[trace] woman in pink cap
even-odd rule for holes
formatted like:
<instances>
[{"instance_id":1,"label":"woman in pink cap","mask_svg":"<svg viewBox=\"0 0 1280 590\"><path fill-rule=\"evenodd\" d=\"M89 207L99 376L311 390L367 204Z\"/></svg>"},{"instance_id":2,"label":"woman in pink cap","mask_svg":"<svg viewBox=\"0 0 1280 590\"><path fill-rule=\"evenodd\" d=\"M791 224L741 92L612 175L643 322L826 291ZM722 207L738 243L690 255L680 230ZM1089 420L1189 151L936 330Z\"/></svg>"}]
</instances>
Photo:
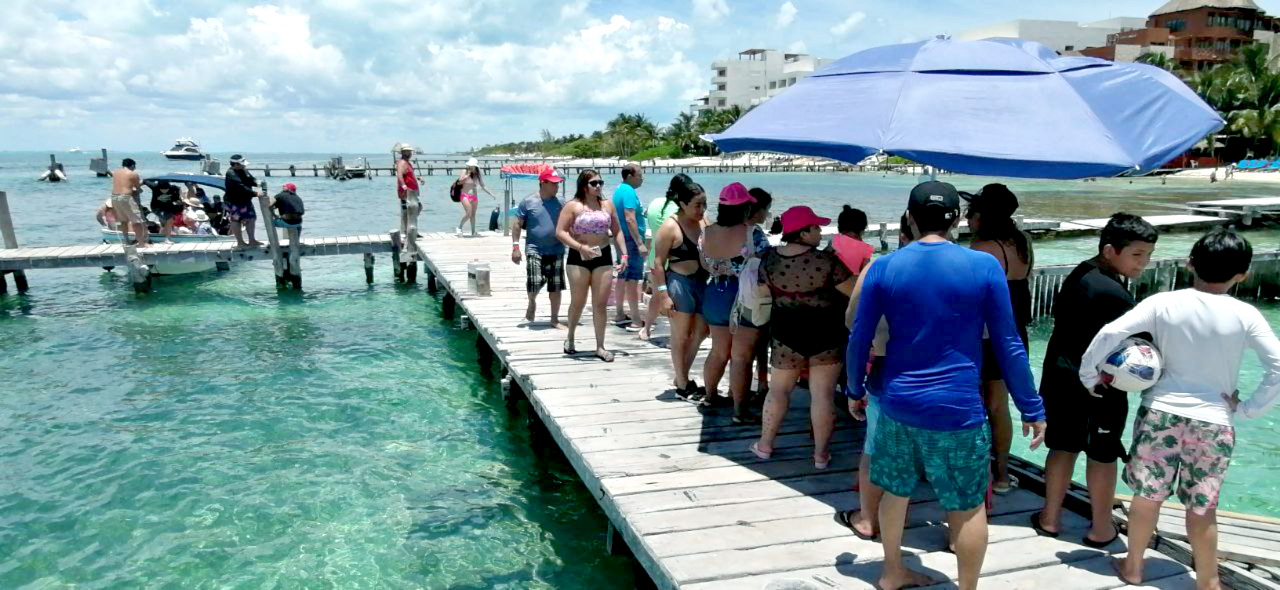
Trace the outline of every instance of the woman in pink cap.
<instances>
[{"instance_id":1,"label":"woman in pink cap","mask_svg":"<svg viewBox=\"0 0 1280 590\"><path fill-rule=\"evenodd\" d=\"M762 259L759 277L762 284L768 285L772 294L771 335L773 340L771 387L765 402L762 437L750 449L758 458L767 459L772 455L774 443L790 403L790 395L802 371L809 369L810 410L815 448L813 457L815 468L824 470L830 463L829 443L834 426L834 390L842 365L848 334L843 321L845 304L852 290L852 274L834 253L818 248L822 238L821 227L830 223L830 219L819 217L807 206L789 208L780 218L783 245L771 251Z\"/></svg>"},{"instance_id":2,"label":"woman in pink cap","mask_svg":"<svg viewBox=\"0 0 1280 590\"><path fill-rule=\"evenodd\" d=\"M760 209L757 199L740 183L733 183L721 190L715 223L704 229L701 246L704 264L709 274L703 301L703 316L710 330L712 346L704 365L703 373L707 394L703 401L704 406L718 407L728 405L728 398L718 394L718 386L730 361L731 351L741 346L748 346L746 331L755 332L756 327L746 320L730 321L739 290L739 276L748 260L765 252L769 246L767 239L755 224L750 223ZM760 423L749 411L745 400L750 368L743 366L745 379L735 373L729 377L735 424ZM743 342L738 341L738 333L742 334Z\"/></svg>"}]
</instances>

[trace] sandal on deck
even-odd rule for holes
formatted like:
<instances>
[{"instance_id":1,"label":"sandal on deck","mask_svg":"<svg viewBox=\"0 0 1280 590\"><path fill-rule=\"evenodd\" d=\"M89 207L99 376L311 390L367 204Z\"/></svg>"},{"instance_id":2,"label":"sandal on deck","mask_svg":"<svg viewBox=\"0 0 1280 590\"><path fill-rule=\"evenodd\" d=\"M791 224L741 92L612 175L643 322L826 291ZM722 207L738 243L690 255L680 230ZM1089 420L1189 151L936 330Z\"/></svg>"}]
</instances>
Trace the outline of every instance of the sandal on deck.
<instances>
[{"instance_id":1,"label":"sandal on deck","mask_svg":"<svg viewBox=\"0 0 1280 590\"><path fill-rule=\"evenodd\" d=\"M705 390L699 387L694 380L690 379L684 388L676 388L675 391L678 396L685 401L697 404L701 403L706 395Z\"/></svg>"},{"instance_id":2,"label":"sandal on deck","mask_svg":"<svg viewBox=\"0 0 1280 590\"><path fill-rule=\"evenodd\" d=\"M1090 539L1087 532L1086 533L1082 540L1082 544L1089 548L1098 549L1103 549L1118 540L1120 533L1117 528L1114 536L1105 541L1097 541Z\"/></svg>"},{"instance_id":3,"label":"sandal on deck","mask_svg":"<svg viewBox=\"0 0 1280 590\"><path fill-rule=\"evenodd\" d=\"M722 408L731 407L733 403L731 398L727 396L718 394L706 394L699 403L700 407L711 408Z\"/></svg>"},{"instance_id":4,"label":"sandal on deck","mask_svg":"<svg viewBox=\"0 0 1280 590\"><path fill-rule=\"evenodd\" d=\"M563 347L563 353L566 355L573 355L577 354L575 346L573 342L569 340L565 340Z\"/></svg>"},{"instance_id":5,"label":"sandal on deck","mask_svg":"<svg viewBox=\"0 0 1280 590\"><path fill-rule=\"evenodd\" d=\"M759 425L762 423L761 418L749 412L742 414L735 414L732 418L732 423L735 425Z\"/></svg>"},{"instance_id":6,"label":"sandal on deck","mask_svg":"<svg viewBox=\"0 0 1280 590\"><path fill-rule=\"evenodd\" d=\"M602 355L600 351L596 351L595 356L601 360L608 363L614 361L614 352L606 350Z\"/></svg>"},{"instance_id":7,"label":"sandal on deck","mask_svg":"<svg viewBox=\"0 0 1280 590\"><path fill-rule=\"evenodd\" d=\"M772 451L766 452L759 448L759 443L758 441L751 444L750 450L758 459L765 460L771 459Z\"/></svg>"},{"instance_id":8,"label":"sandal on deck","mask_svg":"<svg viewBox=\"0 0 1280 590\"><path fill-rule=\"evenodd\" d=\"M831 453L829 452L822 455L814 454L814 466L816 470L824 470L829 467L831 459Z\"/></svg>"},{"instance_id":9,"label":"sandal on deck","mask_svg":"<svg viewBox=\"0 0 1280 590\"><path fill-rule=\"evenodd\" d=\"M1042 512L1036 512L1031 515L1031 525L1032 527L1038 535L1056 539L1060 533L1058 532L1050 531L1042 526L1041 521L1041 516Z\"/></svg>"},{"instance_id":10,"label":"sandal on deck","mask_svg":"<svg viewBox=\"0 0 1280 590\"><path fill-rule=\"evenodd\" d=\"M859 509L852 509L836 512L836 521L848 528L860 539L868 541L879 541L879 534L874 534L869 536L863 533L856 528L853 523L855 516L859 513Z\"/></svg>"},{"instance_id":11,"label":"sandal on deck","mask_svg":"<svg viewBox=\"0 0 1280 590\"><path fill-rule=\"evenodd\" d=\"M1019 481L1014 475L1008 475L1008 483L1004 485L997 484L993 484L992 491L997 495L1006 495L1016 490L1019 486Z\"/></svg>"}]
</instances>

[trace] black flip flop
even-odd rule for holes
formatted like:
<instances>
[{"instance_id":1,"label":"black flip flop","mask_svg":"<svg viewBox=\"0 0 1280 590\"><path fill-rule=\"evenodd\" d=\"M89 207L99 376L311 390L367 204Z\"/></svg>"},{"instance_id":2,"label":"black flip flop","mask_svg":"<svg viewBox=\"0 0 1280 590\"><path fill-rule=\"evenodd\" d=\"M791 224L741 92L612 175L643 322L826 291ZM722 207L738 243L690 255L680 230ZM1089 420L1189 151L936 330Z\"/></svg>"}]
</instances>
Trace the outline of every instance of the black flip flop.
<instances>
[{"instance_id":1,"label":"black flip flop","mask_svg":"<svg viewBox=\"0 0 1280 590\"><path fill-rule=\"evenodd\" d=\"M563 347L563 353L566 355L576 355L577 353L575 345L568 340L565 340Z\"/></svg>"},{"instance_id":2,"label":"black flip flop","mask_svg":"<svg viewBox=\"0 0 1280 590\"><path fill-rule=\"evenodd\" d=\"M760 417L750 413L743 415L739 415L735 414L732 418L732 423L735 425L759 425L763 422Z\"/></svg>"},{"instance_id":3,"label":"black flip flop","mask_svg":"<svg viewBox=\"0 0 1280 590\"><path fill-rule=\"evenodd\" d=\"M854 509L836 512L836 518L837 522L849 529L859 538L863 540L879 542L879 535L873 535L869 536L862 533L852 524L852 519L860 510Z\"/></svg>"},{"instance_id":4,"label":"black flip flop","mask_svg":"<svg viewBox=\"0 0 1280 590\"><path fill-rule=\"evenodd\" d=\"M1032 527L1038 535L1056 539L1060 533L1047 530L1042 526L1040 518L1042 512L1036 512L1031 515L1031 525Z\"/></svg>"},{"instance_id":5,"label":"black flip flop","mask_svg":"<svg viewBox=\"0 0 1280 590\"><path fill-rule=\"evenodd\" d=\"M1102 550L1119 539L1120 533L1117 528L1116 534L1108 540L1102 542L1093 540L1088 537L1088 533L1082 538L1082 544L1089 548Z\"/></svg>"}]
</instances>

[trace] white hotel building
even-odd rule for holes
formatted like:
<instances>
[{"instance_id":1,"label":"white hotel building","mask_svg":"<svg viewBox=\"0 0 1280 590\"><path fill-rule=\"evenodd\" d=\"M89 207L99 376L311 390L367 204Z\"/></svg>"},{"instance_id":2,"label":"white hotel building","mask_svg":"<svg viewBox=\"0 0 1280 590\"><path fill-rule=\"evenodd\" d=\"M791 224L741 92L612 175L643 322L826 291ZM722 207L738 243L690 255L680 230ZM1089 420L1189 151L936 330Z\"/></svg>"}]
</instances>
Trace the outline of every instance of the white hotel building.
<instances>
[{"instance_id":1,"label":"white hotel building","mask_svg":"<svg viewBox=\"0 0 1280 590\"><path fill-rule=\"evenodd\" d=\"M786 53L769 49L749 49L739 53L737 59L717 60L712 63L711 90L708 95L696 100L690 107L693 112L709 109L724 109L735 105L747 109L766 101L833 60L817 58L806 54Z\"/></svg>"}]
</instances>

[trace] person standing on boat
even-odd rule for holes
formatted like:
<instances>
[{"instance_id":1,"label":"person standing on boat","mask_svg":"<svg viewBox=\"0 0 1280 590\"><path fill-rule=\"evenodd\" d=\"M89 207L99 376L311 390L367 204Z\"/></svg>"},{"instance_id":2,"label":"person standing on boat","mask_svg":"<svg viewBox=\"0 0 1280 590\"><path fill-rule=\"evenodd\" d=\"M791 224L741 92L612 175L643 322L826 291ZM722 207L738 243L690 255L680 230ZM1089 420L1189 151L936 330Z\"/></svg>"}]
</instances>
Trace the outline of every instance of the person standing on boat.
<instances>
[{"instance_id":1,"label":"person standing on boat","mask_svg":"<svg viewBox=\"0 0 1280 590\"><path fill-rule=\"evenodd\" d=\"M644 326L639 311L640 293L641 283L644 278L645 261L648 254L648 246L646 238L646 222L642 205L636 190L643 184L644 176L641 166L637 164L628 164L621 169L622 183L614 190L612 198L614 208L618 215L628 254L628 266L623 268L617 279L615 324L622 324L630 319L625 328L629 331L637 332ZM623 316L624 299L630 312L629 316Z\"/></svg>"},{"instance_id":2,"label":"person standing on boat","mask_svg":"<svg viewBox=\"0 0 1280 590\"><path fill-rule=\"evenodd\" d=\"M238 247L255 247L262 244L255 239L255 227L256 215L253 205L253 200L257 193L257 181L246 168L247 162L241 154L234 154L230 160L230 165L225 177L225 185L224 208ZM247 231L248 242L244 242L244 235Z\"/></svg>"},{"instance_id":3,"label":"person standing on boat","mask_svg":"<svg viewBox=\"0 0 1280 590\"><path fill-rule=\"evenodd\" d=\"M302 199L298 196L296 184L292 183L284 183L282 191L274 196L269 206L278 214L273 224L275 228L281 228L286 229L289 242L289 262L290 268L295 275L299 267L300 245L300 236L305 208Z\"/></svg>"},{"instance_id":4,"label":"person standing on boat","mask_svg":"<svg viewBox=\"0 0 1280 590\"><path fill-rule=\"evenodd\" d=\"M400 143L398 149L400 159L396 161L395 170L397 181L397 196L399 200L402 212L400 226L400 234L403 240L411 241L410 232L417 235L417 221L422 209L419 197L420 193L420 186L415 174L411 160L413 153L413 149L408 143Z\"/></svg>"},{"instance_id":5,"label":"person standing on boat","mask_svg":"<svg viewBox=\"0 0 1280 590\"><path fill-rule=\"evenodd\" d=\"M455 182L461 185L460 203L463 209L463 215L456 229L456 236L462 236L463 226L469 222L472 237L476 237L475 218L478 205L478 191L483 189L490 197L494 197L493 193L485 186L482 174L478 165L478 160L474 157L469 159L463 172Z\"/></svg>"},{"instance_id":6,"label":"person standing on boat","mask_svg":"<svg viewBox=\"0 0 1280 590\"><path fill-rule=\"evenodd\" d=\"M562 179L553 168L546 168L539 175L539 191L527 197L518 205L512 229L512 262L519 265L521 261L520 238L522 229L527 232L525 249L528 302L525 318L530 323L535 317L537 293L546 285L550 302L550 324L554 329L563 327L558 318L561 301L561 293L565 288L564 256L565 248L556 236L556 225L564 205L557 195Z\"/></svg>"},{"instance_id":7,"label":"person standing on boat","mask_svg":"<svg viewBox=\"0 0 1280 590\"><path fill-rule=\"evenodd\" d=\"M117 221L120 223L121 240L129 242L129 229L133 229L137 245L142 248L148 245L148 231L141 214L141 209L137 199L142 189L140 177L136 170L136 162L129 157L122 160L122 166L112 173L112 183L111 208Z\"/></svg>"},{"instance_id":8,"label":"person standing on boat","mask_svg":"<svg viewBox=\"0 0 1280 590\"><path fill-rule=\"evenodd\" d=\"M870 465L872 482L886 491L878 510L885 561L878 587L889 589L930 585L943 582L904 565L901 549L907 504L922 475L931 484L947 516L958 564L958 586L963 590L976 589L987 546L986 494L990 480L989 458L991 438L980 389L983 326L988 327L1001 371L1023 418L1024 433L1034 432L1031 448L1039 447L1045 432L1045 414L1013 316L1005 274L996 258L954 244L946 237L959 223L960 196L952 185L931 180L911 189L908 208L909 223L919 240L874 262L867 270L847 351L849 410L857 416L865 409L867 366L878 325L884 317L889 328L873 453Z\"/></svg>"}]
</instances>

